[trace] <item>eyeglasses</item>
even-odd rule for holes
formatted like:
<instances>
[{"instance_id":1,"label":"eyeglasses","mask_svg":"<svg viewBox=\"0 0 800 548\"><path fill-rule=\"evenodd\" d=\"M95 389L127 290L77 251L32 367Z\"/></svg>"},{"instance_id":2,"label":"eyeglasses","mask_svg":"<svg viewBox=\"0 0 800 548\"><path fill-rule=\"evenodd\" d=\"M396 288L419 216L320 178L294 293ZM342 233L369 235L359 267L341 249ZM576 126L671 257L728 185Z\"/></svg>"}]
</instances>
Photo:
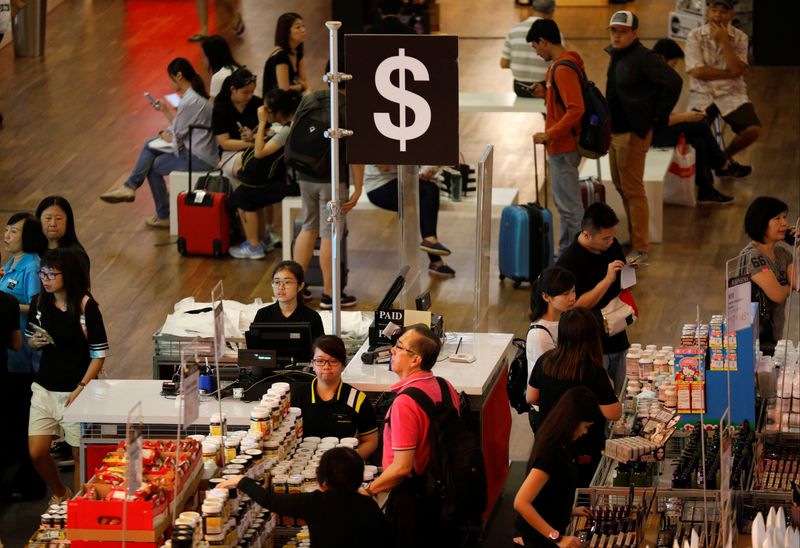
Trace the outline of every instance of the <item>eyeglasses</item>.
<instances>
[{"instance_id":1,"label":"eyeglasses","mask_svg":"<svg viewBox=\"0 0 800 548\"><path fill-rule=\"evenodd\" d=\"M49 271L39 270L38 275L40 279L44 280L45 278L49 280L53 280L58 276L62 274L61 272L53 271Z\"/></svg>"},{"instance_id":2,"label":"eyeglasses","mask_svg":"<svg viewBox=\"0 0 800 548\"><path fill-rule=\"evenodd\" d=\"M337 367L341 365L341 361L334 359L333 360L329 359L315 358L311 360L313 365L319 367L328 366L333 367Z\"/></svg>"},{"instance_id":3,"label":"eyeglasses","mask_svg":"<svg viewBox=\"0 0 800 548\"><path fill-rule=\"evenodd\" d=\"M396 348L399 350L405 351L412 355L416 355L418 354L414 351L404 346L398 341L394 343L394 348Z\"/></svg>"},{"instance_id":4,"label":"eyeglasses","mask_svg":"<svg viewBox=\"0 0 800 548\"><path fill-rule=\"evenodd\" d=\"M289 287L298 283L298 282L294 280L290 280L286 279L288 280L273 280L272 282L272 286L274 287L278 287L282 288Z\"/></svg>"}]
</instances>

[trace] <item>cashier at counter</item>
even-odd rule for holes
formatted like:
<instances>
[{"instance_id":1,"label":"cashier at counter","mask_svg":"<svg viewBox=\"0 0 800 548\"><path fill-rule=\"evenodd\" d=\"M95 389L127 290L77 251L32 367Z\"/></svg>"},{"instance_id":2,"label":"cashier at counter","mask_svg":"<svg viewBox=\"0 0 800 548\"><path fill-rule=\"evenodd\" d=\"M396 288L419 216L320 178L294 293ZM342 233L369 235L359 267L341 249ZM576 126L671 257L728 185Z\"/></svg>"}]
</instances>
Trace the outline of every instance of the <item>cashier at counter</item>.
<instances>
[{"instance_id":1,"label":"cashier at counter","mask_svg":"<svg viewBox=\"0 0 800 548\"><path fill-rule=\"evenodd\" d=\"M331 436L339 438L354 437L359 440L357 451L364 460L378 448L378 431L373 406L364 393L342 381L342 374L347 363L347 358L344 344L339 337L327 335L316 339L312 348L312 364L316 377L311 383L306 383L294 386L292 394L292 405L302 408L304 436L326 437Z\"/></svg>"},{"instance_id":2,"label":"cashier at counter","mask_svg":"<svg viewBox=\"0 0 800 548\"><path fill-rule=\"evenodd\" d=\"M321 318L318 312L305 306L301 300L305 288L304 279L304 273L302 268L296 261L282 261L274 268L272 276L272 288L276 302L258 310L253 323L279 322L310 323L312 341L325 334Z\"/></svg>"}]
</instances>

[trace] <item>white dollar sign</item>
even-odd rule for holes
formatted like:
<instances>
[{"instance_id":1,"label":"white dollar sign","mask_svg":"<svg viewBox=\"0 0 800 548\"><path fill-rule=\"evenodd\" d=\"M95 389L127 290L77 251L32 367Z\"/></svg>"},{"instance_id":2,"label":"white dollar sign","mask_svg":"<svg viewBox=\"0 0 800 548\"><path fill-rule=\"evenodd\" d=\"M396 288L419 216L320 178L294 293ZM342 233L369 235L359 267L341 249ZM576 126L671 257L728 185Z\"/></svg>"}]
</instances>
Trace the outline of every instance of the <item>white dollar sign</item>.
<instances>
[{"instance_id":1,"label":"white dollar sign","mask_svg":"<svg viewBox=\"0 0 800 548\"><path fill-rule=\"evenodd\" d=\"M418 95L405 89L405 70L409 71L414 79L418 81L429 81L429 76L426 66L420 61L413 57L405 56L405 48L399 48L398 55L385 59L377 68L375 75L375 84L378 91L384 98L399 104L399 126L392 123L389 113L382 112L373 114L376 127L380 133L389 138L400 141L400 152L406 152L406 141L415 139L421 136L428 130L431 120L431 110L426 100ZM411 126L406 125L406 108L412 109L414 116L414 122ZM399 71L399 85L395 86L391 81L391 75L395 70Z\"/></svg>"}]
</instances>

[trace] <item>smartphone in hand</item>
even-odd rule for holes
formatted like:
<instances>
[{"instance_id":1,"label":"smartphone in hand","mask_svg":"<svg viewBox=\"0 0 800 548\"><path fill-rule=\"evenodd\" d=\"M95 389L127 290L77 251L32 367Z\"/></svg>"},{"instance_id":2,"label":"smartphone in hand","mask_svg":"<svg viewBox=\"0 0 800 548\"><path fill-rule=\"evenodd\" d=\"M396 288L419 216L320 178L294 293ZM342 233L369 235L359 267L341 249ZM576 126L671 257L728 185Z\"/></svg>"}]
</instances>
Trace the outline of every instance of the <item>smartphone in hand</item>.
<instances>
[{"instance_id":1,"label":"smartphone in hand","mask_svg":"<svg viewBox=\"0 0 800 548\"><path fill-rule=\"evenodd\" d=\"M31 323L30 325L35 333L40 334L47 340L48 344L55 346L54 340L47 330L36 324Z\"/></svg>"},{"instance_id":2,"label":"smartphone in hand","mask_svg":"<svg viewBox=\"0 0 800 548\"><path fill-rule=\"evenodd\" d=\"M160 105L159 101L155 100L149 92L144 92L144 96L153 107L154 109L158 110Z\"/></svg>"}]
</instances>

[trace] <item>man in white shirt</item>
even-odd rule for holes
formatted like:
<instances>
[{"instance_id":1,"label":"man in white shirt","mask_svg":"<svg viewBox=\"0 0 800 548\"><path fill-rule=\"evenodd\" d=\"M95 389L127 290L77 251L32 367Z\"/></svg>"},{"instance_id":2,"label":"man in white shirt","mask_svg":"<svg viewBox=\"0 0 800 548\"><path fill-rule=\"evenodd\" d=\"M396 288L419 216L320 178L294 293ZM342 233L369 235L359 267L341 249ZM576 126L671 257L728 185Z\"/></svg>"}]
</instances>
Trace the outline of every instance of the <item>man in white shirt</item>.
<instances>
[{"instance_id":1,"label":"man in white shirt","mask_svg":"<svg viewBox=\"0 0 800 548\"><path fill-rule=\"evenodd\" d=\"M531 87L534 83L540 83L544 82L549 63L545 61L537 54L526 40L526 36L534 21L541 18L552 19L556 4L555 0L532 0L532 15L523 21L513 26L509 31L506 37L501 55L500 64L501 68L510 69L514 79L514 92L521 97L534 97Z\"/></svg>"},{"instance_id":2,"label":"man in white shirt","mask_svg":"<svg viewBox=\"0 0 800 548\"><path fill-rule=\"evenodd\" d=\"M748 67L748 35L730 25L734 15L734 0L710 0L707 12L708 23L691 31L687 38L685 62L690 84L689 109L705 111L710 119L720 116L729 124L736 136L723 151L730 162L726 167L715 171L719 177L733 176L738 177L749 175L752 170L750 166L745 166L735 162L732 158L757 140L761 131L761 124L747 95L747 89L744 77Z\"/></svg>"}]
</instances>

